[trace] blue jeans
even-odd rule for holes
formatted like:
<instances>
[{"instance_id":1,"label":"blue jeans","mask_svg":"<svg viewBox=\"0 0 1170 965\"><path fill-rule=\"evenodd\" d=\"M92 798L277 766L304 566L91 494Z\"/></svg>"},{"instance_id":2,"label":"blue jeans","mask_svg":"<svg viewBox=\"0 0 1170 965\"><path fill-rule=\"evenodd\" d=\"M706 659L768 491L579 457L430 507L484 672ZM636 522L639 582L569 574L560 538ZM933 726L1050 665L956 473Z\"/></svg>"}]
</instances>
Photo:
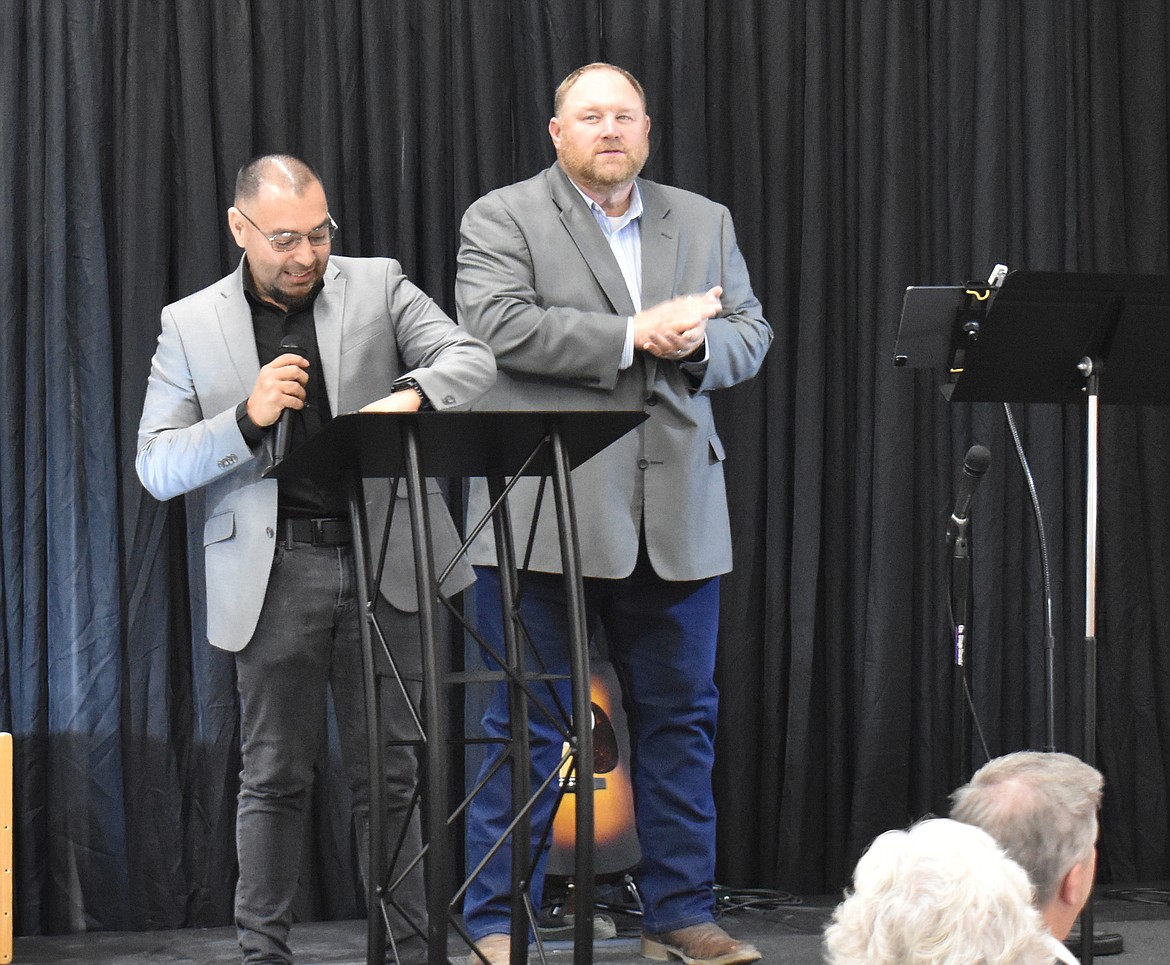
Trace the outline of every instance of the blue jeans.
<instances>
[{"instance_id":1,"label":"blue jeans","mask_svg":"<svg viewBox=\"0 0 1170 965\"><path fill-rule=\"evenodd\" d=\"M636 828L643 857L637 876L644 903L643 929L649 932L664 932L714 919L715 812L712 779L718 694L713 677L719 608L719 579L671 583L656 576L643 552L632 575L620 580L585 579L588 631L603 627L621 685L630 732ZM527 574L522 583L521 611L528 634L550 672L568 674L566 611L561 575ZM511 843L501 848L465 893L464 916L471 937L510 932ZM503 833L512 816L510 770L505 765L470 804L467 829L469 868L475 868ZM476 601L478 630L499 653L503 651L498 572L495 568L477 568ZM540 712L529 708L533 790L555 769L562 751L562 737ZM510 734L506 685L497 685L482 722L485 737L505 738ZM533 848L550 817L557 790L555 780L532 811ZM531 884L532 905L539 910L547 853L540 856ZM492 744L482 768L481 778L500 756L501 746ZM571 708L568 681L557 682L564 707Z\"/></svg>"},{"instance_id":2,"label":"blue jeans","mask_svg":"<svg viewBox=\"0 0 1170 965\"><path fill-rule=\"evenodd\" d=\"M237 683L241 704L242 766L236 829L239 869L235 914L244 963L288 963L293 959L287 942L299 880L306 805L326 727L326 687L332 690L343 760L352 792L354 824L363 882L367 877L369 799L367 742L360 632L351 548L296 544L292 550L277 546L266 596L255 635L236 657ZM412 746L385 747L385 837L389 849L397 842L418 777L417 754ZM418 617L393 611L384 602L379 615L402 671L418 676ZM385 739L418 737L395 680L380 679ZM425 900L421 864L394 896L426 930ZM422 849L417 808L408 825L404 855L415 855ZM404 938L412 934L400 916L392 916L392 935ZM411 682L412 696L417 700L418 683Z\"/></svg>"}]
</instances>

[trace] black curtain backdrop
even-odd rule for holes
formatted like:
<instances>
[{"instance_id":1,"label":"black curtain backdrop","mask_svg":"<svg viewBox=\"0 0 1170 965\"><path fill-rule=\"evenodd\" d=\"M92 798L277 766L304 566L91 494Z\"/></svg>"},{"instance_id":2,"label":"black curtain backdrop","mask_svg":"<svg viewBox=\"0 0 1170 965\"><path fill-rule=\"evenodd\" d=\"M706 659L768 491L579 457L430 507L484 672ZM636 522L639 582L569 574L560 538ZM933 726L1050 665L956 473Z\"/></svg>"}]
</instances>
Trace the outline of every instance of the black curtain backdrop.
<instances>
[{"instance_id":1,"label":"black curtain backdrop","mask_svg":"<svg viewBox=\"0 0 1170 965\"><path fill-rule=\"evenodd\" d=\"M539 171L553 157L546 130L554 84L579 64L602 58L630 68L646 84L653 123L649 175L726 202L777 340L761 376L717 400L727 452L737 569L724 583L719 681L723 696L717 759L721 883L816 893L838 890L873 834L946 806L952 741L945 529L958 467L972 442L987 444L994 458L974 504L973 696L992 754L1043 745L1043 604L1035 527L1000 405L944 403L937 372L893 369L890 357L905 285L983 280L997 261L1028 269L1168 273L1170 35L1165 0L642 0L171 0L2 0L0 17L0 202L10 233L0 252L0 603L3 607L0 726L16 736L17 931L24 933L214 925L230 921L239 738L232 661L202 642L200 558L188 554L185 506L153 502L133 473L135 435L161 306L231 271L239 256L223 226L237 166L259 151L288 150L314 160L324 176L343 254L390 255L450 310L459 216L480 193ZM1098 759L1107 777L1101 874L1125 882L1170 878L1167 797L1170 731L1170 418L1164 408L1102 408ZM1015 408L1047 523L1054 590L1057 747L1082 752L1085 409L1034 405ZM358 915L344 788L333 747L321 757L301 917Z\"/></svg>"}]
</instances>

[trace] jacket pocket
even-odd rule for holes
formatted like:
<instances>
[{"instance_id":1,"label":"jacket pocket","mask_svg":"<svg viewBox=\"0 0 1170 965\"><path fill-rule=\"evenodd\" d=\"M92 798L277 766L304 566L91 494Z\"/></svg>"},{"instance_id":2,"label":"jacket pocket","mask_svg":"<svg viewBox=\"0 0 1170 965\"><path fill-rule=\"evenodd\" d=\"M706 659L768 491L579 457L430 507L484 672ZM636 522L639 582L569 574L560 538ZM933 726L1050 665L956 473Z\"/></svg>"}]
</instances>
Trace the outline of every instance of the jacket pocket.
<instances>
[{"instance_id":1,"label":"jacket pocket","mask_svg":"<svg viewBox=\"0 0 1170 965\"><path fill-rule=\"evenodd\" d=\"M203 538L203 543L205 547L231 538L235 536L234 517L234 512L230 511L211 517L205 522Z\"/></svg>"},{"instance_id":2,"label":"jacket pocket","mask_svg":"<svg viewBox=\"0 0 1170 965\"><path fill-rule=\"evenodd\" d=\"M709 448L709 464L720 463L725 460L725 453L722 442L717 434L712 433L708 438Z\"/></svg>"}]
</instances>

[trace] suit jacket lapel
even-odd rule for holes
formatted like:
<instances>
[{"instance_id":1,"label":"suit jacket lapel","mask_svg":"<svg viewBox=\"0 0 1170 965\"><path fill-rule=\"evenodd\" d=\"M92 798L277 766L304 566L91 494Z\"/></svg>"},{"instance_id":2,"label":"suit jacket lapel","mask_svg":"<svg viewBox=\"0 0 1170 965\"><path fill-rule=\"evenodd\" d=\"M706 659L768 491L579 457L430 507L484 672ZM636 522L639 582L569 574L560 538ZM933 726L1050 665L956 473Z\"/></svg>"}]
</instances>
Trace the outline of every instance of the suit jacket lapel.
<instances>
[{"instance_id":1,"label":"suit jacket lapel","mask_svg":"<svg viewBox=\"0 0 1170 965\"><path fill-rule=\"evenodd\" d=\"M244 262L242 258L236 271L224 279L219 290L223 300L215 305L222 337L231 363L237 376L244 396L248 395L254 387L259 371L259 363L252 314L244 294L243 281Z\"/></svg>"},{"instance_id":2,"label":"suit jacket lapel","mask_svg":"<svg viewBox=\"0 0 1170 965\"><path fill-rule=\"evenodd\" d=\"M586 264L597 280L617 314L634 315L634 307L622 273L593 214L558 163L554 162L546 173L552 200L561 211L561 219Z\"/></svg>"},{"instance_id":3,"label":"suit jacket lapel","mask_svg":"<svg viewBox=\"0 0 1170 965\"><path fill-rule=\"evenodd\" d=\"M346 281L331 258L324 275L324 287L314 303L314 321L322 369L331 409L334 415L348 411L351 407L346 399L342 398L340 376L345 287Z\"/></svg>"},{"instance_id":4,"label":"suit jacket lapel","mask_svg":"<svg viewBox=\"0 0 1170 965\"><path fill-rule=\"evenodd\" d=\"M641 221L642 281L642 304L644 308L651 307L682 293L674 291L678 246L678 230L670 216L669 203L654 183L640 180L639 185L643 206ZM644 360L647 396L652 392L656 381L658 358L645 353Z\"/></svg>"},{"instance_id":5,"label":"suit jacket lapel","mask_svg":"<svg viewBox=\"0 0 1170 965\"><path fill-rule=\"evenodd\" d=\"M668 202L654 183L639 180L643 206L641 221L642 270L642 302L645 309L683 293L674 291L678 248L678 232L673 220Z\"/></svg>"}]
</instances>

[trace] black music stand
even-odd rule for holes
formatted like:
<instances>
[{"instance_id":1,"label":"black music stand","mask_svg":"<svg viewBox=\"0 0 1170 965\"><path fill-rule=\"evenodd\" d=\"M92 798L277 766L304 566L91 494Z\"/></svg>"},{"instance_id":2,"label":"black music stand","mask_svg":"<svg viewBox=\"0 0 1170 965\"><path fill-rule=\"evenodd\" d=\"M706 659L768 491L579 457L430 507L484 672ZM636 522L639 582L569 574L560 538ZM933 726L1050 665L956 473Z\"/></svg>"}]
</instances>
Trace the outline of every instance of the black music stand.
<instances>
[{"instance_id":1,"label":"black music stand","mask_svg":"<svg viewBox=\"0 0 1170 965\"><path fill-rule=\"evenodd\" d=\"M373 569L365 517L364 478L403 478L407 490L419 600L424 705L418 718L425 754L424 853L427 861L428 955L430 965L447 963L447 926L452 917L451 878L454 857L447 828L467 804L448 816L448 744L442 686L476 676L449 672L447 653L436 638L438 604L455 611L441 587L454 562L436 577L425 488L425 477L487 476L493 500L487 519L476 522L459 555L490 518L496 530L504 613L513 612L516 567L507 517L507 479L536 475L552 477L569 613L572 708L572 765L587 791L575 795L578 836L575 860L587 873L577 891L585 912L578 915L574 936L574 965L589 965L592 959L592 740L584 597L569 472L647 418L643 412L429 412L409 414L356 413L337 417L270 471L276 478L305 477L344 486L349 500L359 605L366 618L361 623L369 741L370 807L367 963L383 965L387 933L386 902L423 855L391 857L391 869L384 868L380 708L373 650L375 630L385 646L374 612L381 559ZM508 640L507 666L495 677L507 676L513 695L513 713L526 714L529 682L538 675L522 672L516 639ZM513 729L514 799L528 800L527 726ZM513 825L518 840L528 841L528 803ZM527 935L528 922L514 906L513 934ZM405 867L392 882L388 878L402 857ZM513 891L521 868L514 862Z\"/></svg>"},{"instance_id":2,"label":"black music stand","mask_svg":"<svg viewBox=\"0 0 1170 965\"><path fill-rule=\"evenodd\" d=\"M1166 404L1164 382L1170 359L1170 277L1018 271L1007 274L999 290L991 292L990 306L981 318L969 311L972 305L956 306L954 315L937 320L951 334L950 344L962 352L961 360L951 359L950 370L954 380L949 397L952 401L1087 403L1086 428L1085 653L1084 680L1084 758L1091 766L1096 760L1096 580L1098 512L1099 404ZM1081 961L1090 965L1093 959L1091 898L1082 915ZM1052 720L1052 669L1048 653L1048 718Z\"/></svg>"}]
</instances>

